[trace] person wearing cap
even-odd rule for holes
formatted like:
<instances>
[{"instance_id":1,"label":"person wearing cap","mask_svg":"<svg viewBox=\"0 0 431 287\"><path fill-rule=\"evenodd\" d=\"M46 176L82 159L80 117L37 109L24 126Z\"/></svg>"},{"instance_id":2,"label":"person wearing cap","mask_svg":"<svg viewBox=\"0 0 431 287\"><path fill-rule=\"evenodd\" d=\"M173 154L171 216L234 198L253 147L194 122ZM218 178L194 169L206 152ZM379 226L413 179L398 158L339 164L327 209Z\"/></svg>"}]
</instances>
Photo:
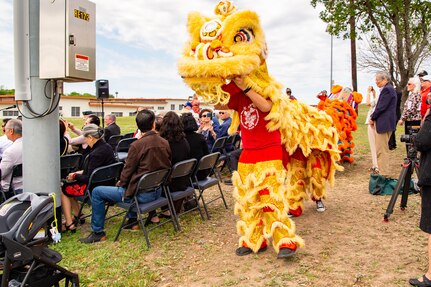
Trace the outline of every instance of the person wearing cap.
<instances>
[{"instance_id":1,"label":"person wearing cap","mask_svg":"<svg viewBox=\"0 0 431 287\"><path fill-rule=\"evenodd\" d=\"M421 78L425 76L426 75L428 75L427 71L423 70L422 70L418 72L417 76Z\"/></svg>"},{"instance_id":2,"label":"person wearing cap","mask_svg":"<svg viewBox=\"0 0 431 287\"><path fill-rule=\"evenodd\" d=\"M427 96L431 91L431 75L427 75L427 74L422 77L421 78L421 93L420 91L421 97L421 103L420 114L423 119L427 110L430 106L431 105L427 104Z\"/></svg>"},{"instance_id":3,"label":"person wearing cap","mask_svg":"<svg viewBox=\"0 0 431 287\"><path fill-rule=\"evenodd\" d=\"M193 113L192 107L192 103L190 102L186 102L180 112L180 114L189 113Z\"/></svg>"},{"instance_id":4,"label":"person wearing cap","mask_svg":"<svg viewBox=\"0 0 431 287\"><path fill-rule=\"evenodd\" d=\"M80 220L77 216L80 208L78 203L75 199L75 197L83 196L91 174L95 169L104 166L114 163L116 161L114 153L110 145L105 142L103 138L103 129L94 124L88 124L83 128L82 135L85 140L86 144L91 148L86 160L87 164L85 165L83 170L71 173L67 176L65 184L63 183L61 196L63 213L65 218L64 227L65 231L70 231L74 233Z\"/></svg>"},{"instance_id":5,"label":"person wearing cap","mask_svg":"<svg viewBox=\"0 0 431 287\"><path fill-rule=\"evenodd\" d=\"M88 110L89 111L84 111L82 112L83 116L83 117L84 123L85 121L88 117L89 115L93 114L93 112Z\"/></svg>"}]
</instances>

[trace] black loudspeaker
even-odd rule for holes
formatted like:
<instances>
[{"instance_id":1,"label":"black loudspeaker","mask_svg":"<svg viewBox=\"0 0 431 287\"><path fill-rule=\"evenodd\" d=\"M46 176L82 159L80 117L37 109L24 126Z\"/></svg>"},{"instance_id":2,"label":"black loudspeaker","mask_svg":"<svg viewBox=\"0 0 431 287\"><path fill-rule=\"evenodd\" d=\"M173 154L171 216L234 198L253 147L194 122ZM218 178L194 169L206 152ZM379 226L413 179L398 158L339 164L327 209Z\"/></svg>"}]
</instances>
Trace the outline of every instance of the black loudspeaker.
<instances>
[{"instance_id":1,"label":"black loudspeaker","mask_svg":"<svg viewBox=\"0 0 431 287\"><path fill-rule=\"evenodd\" d=\"M95 82L96 86L96 97L97 99L104 98L109 98L109 81L107 80L98 80Z\"/></svg>"}]
</instances>

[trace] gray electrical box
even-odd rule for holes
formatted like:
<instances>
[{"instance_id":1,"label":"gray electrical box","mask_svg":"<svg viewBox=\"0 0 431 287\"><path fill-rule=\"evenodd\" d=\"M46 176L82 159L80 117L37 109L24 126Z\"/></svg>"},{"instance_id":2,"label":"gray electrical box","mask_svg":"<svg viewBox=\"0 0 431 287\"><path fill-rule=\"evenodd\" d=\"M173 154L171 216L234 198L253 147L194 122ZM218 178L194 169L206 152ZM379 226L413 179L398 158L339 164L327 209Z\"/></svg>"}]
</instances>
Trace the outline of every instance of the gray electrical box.
<instances>
[{"instance_id":1,"label":"gray electrical box","mask_svg":"<svg viewBox=\"0 0 431 287\"><path fill-rule=\"evenodd\" d=\"M39 75L40 79L55 79L62 80L66 82L75 82L94 81L96 77L96 8L94 3L86 0L40 0L40 14Z\"/></svg>"}]
</instances>

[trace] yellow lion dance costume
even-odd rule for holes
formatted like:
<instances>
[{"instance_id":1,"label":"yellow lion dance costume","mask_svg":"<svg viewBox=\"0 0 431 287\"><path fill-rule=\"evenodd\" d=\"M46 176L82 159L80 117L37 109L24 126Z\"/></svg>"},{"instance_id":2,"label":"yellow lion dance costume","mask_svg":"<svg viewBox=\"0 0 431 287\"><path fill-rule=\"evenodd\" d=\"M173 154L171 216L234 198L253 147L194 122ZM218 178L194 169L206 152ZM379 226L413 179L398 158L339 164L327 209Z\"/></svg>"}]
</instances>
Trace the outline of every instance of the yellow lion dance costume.
<instances>
[{"instance_id":1,"label":"yellow lion dance costume","mask_svg":"<svg viewBox=\"0 0 431 287\"><path fill-rule=\"evenodd\" d=\"M179 73L187 84L208 103L229 108L235 110L229 133L235 132L240 124L243 146L243 151L239 160L238 171L233 173L234 195L236 200L235 214L239 215L237 230L240 236L237 256L265 250L268 242L272 239L272 244L280 259L293 255L298 247L304 246L303 240L295 234L295 225L288 217L288 211L303 210L302 201L310 194L313 199L318 200L325 196L325 186L328 181L333 186L335 171L343 169L335 163L339 158L337 130L332 126L332 120L327 114L300 102L289 100L281 91L282 86L268 74L266 63L267 50L263 32L257 14L251 11L238 11L230 1L220 1L215 9L215 16L207 17L197 12L190 13L188 19L188 31L191 39L186 43L183 54L178 63ZM270 112L259 111L246 93L256 93L272 103ZM242 90L232 81L240 74L249 88Z\"/></svg>"}]
</instances>

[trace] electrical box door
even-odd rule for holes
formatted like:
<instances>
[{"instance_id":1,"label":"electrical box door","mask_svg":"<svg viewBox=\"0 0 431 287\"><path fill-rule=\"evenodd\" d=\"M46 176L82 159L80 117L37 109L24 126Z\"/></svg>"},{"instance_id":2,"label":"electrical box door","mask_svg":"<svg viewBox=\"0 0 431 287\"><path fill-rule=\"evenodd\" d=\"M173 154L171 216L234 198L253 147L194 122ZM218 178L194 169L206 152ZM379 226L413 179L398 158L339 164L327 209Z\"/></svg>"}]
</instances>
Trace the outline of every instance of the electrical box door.
<instances>
[{"instance_id":1,"label":"electrical box door","mask_svg":"<svg viewBox=\"0 0 431 287\"><path fill-rule=\"evenodd\" d=\"M94 3L87 0L40 0L40 26L39 77L42 79L55 79L62 80L66 82L77 82L94 81L96 77L96 8Z\"/></svg>"}]
</instances>

